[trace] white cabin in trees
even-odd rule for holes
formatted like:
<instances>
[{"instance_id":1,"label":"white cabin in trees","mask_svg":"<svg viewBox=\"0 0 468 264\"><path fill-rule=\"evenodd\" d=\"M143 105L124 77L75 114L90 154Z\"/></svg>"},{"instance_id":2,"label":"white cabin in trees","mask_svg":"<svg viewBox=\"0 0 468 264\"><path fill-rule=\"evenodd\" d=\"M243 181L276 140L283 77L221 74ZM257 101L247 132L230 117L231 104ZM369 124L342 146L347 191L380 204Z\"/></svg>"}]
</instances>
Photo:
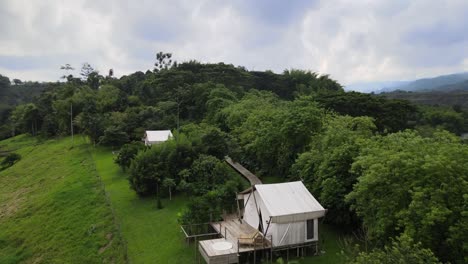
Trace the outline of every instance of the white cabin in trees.
<instances>
[{"instance_id":1,"label":"white cabin in trees","mask_svg":"<svg viewBox=\"0 0 468 264\"><path fill-rule=\"evenodd\" d=\"M318 241L318 219L324 216L326 211L307 189L301 181L273 184L257 184L250 188L238 194L237 198L243 206L243 221L260 231L267 239L271 239L273 247L279 247Z\"/></svg>"},{"instance_id":2,"label":"white cabin in trees","mask_svg":"<svg viewBox=\"0 0 468 264\"><path fill-rule=\"evenodd\" d=\"M159 144L168 140L172 138L173 136L170 130L149 130L145 131L144 139L143 139L146 146L150 146L155 144Z\"/></svg>"}]
</instances>

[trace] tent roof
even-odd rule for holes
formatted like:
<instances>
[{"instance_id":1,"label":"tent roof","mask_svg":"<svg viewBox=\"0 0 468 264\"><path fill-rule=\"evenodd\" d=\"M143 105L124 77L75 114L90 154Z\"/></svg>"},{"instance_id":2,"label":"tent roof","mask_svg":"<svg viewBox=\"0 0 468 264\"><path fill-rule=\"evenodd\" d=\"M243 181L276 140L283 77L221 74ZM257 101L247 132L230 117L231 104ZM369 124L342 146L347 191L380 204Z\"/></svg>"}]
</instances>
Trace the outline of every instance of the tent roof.
<instances>
[{"instance_id":1,"label":"tent roof","mask_svg":"<svg viewBox=\"0 0 468 264\"><path fill-rule=\"evenodd\" d=\"M172 138L172 134L170 130L148 130L145 132L148 141L153 142L167 141L171 136Z\"/></svg>"},{"instance_id":2,"label":"tent roof","mask_svg":"<svg viewBox=\"0 0 468 264\"><path fill-rule=\"evenodd\" d=\"M308 219L312 219L324 216L326 211L307 189L301 181L297 181L295 182L291 182L275 184L265 184L255 185L255 188L261 198L263 203L270 214L273 223L282 223L300 221L304 221Z\"/></svg>"}]
</instances>

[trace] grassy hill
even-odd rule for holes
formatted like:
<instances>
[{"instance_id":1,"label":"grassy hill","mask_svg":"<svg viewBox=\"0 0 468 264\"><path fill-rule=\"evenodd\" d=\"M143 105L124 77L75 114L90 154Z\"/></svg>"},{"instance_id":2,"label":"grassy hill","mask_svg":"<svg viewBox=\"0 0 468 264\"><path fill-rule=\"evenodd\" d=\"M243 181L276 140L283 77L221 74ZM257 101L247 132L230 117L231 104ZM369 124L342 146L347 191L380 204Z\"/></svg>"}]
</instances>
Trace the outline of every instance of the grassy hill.
<instances>
[{"instance_id":1,"label":"grassy hill","mask_svg":"<svg viewBox=\"0 0 468 264\"><path fill-rule=\"evenodd\" d=\"M75 137L74 147L71 149L71 139L51 140L40 142L33 138L25 136L20 136L0 142L0 150L13 150L21 155L22 159L11 167L0 172L0 263L125 263L125 251L120 234L114 223L114 219L110 205L107 201L103 186L96 172L93 161L89 152L89 144L82 138Z\"/></svg>"},{"instance_id":2,"label":"grassy hill","mask_svg":"<svg viewBox=\"0 0 468 264\"><path fill-rule=\"evenodd\" d=\"M196 249L193 244L189 246L184 243L184 238L177 221L177 213L181 211L188 202L188 198L183 196L177 196L171 201L164 199L162 201L164 208L160 210L156 210L156 202L154 198L139 198L135 192L130 189L128 181L125 174L114 162L112 152L105 148L96 148L93 152L93 156L95 160L98 172L102 178L120 224L123 236L127 242L128 246L128 255L130 263L194 263L196 259L195 257Z\"/></svg>"}]
</instances>

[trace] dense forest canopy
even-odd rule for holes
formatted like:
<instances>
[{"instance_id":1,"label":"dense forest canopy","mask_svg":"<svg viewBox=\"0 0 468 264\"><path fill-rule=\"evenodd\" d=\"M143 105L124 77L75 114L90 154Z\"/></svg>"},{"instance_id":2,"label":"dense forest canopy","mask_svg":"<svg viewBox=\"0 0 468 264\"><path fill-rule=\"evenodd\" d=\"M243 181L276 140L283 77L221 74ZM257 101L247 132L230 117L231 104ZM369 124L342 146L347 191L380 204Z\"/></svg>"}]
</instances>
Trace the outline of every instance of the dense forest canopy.
<instances>
[{"instance_id":1,"label":"dense forest canopy","mask_svg":"<svg viewBox=\"0 0 468 264\"><path fill-rule=\"evenodd\" d=\"M88 136L92 143L121 149L115 161L129 174L130 187L140 195L171 196L183 192L195 197L179 218L183 223L208 221L207 216L217 217L233 203L233 194L246 186L238 180L221 160L227 154L262 176L278 176L284 181L301 179L328 211L325 221L347 228L365 230L365 238L375 247L372 252L360 254L354 261L362 264L371 259L392 256L398 259L437 260L461 263L468 261L467 236L468 148L458 135L468 130L467 111L460 108L419 106L404 100L389 99L355 92L345 92L340 84L328 76L297 69L287 70L282 73L251 71L225 63L206 64L195 61L176 63L168 53L158 53L154 70L115 78L111 70L107 76L101 75L88 64L83 65L80 78L66 73L63 82L35 84L12 83L3 75L0 80L2 97L2 124L0 132L3 139L22 132L43 137L67 135L72 131ZM175 139L147 149L140 142L145 130L172 129ZM413 245L418 251L407 251ZM23 94L19 91L37 91Z\"/></svg>"}]
</instances>

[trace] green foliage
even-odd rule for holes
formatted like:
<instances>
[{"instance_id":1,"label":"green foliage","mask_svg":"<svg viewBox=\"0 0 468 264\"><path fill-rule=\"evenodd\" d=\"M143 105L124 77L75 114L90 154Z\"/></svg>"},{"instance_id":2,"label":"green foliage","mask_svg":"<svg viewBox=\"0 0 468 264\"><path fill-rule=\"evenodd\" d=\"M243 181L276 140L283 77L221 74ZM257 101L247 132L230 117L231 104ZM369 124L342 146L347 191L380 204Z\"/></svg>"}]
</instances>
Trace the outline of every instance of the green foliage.
<instances>
[{"instance_id":1,"label":"green foliage","mask_svg":"<svg viewBox=\"0 0 468 264\"><path fill-rule=\"evenodd\" d=\"M144 148L143 144L139 142L131 142L133 143L126 144L122 146L118 153L116 158L115 159L115 163L119 165L124 171L130 167L131 162L138 152Z\"/></svg>"},{"instance_id":2,"label":"green foliage","mask_svg":"<svg viewBox=\"0 0 468 264\"><path fill-rule=\"evenodd\" d=\"M190 184L192 193L198 196L206 193L213 189L217 186L222 184L231 178L232 178L231 170L224 162L217 159L216 157L204 155L200 155L193 163L190 169L190 174L188 179L186 179Z\"/></svg>"},{"instance_id":3,"label":"green foliage","mask_svg":"<svg viewBox=\"0 0 468 264\"><path fill-rule=\"evenodd\" d=\"M419 123L422 125L427 125L434 128L444 129L456 134L460 134L468 130L468 128L465 124L464 116L462 112L457 112L450 108L432 107L420 107L422 115Z\"/></svg>"},{"instance_id":4,"label":"green foliage","mask_svg":"<svg viewBox=\"0 0 468 264\"><path fill-rule=\"evenodd\" d=\"M36 135L37 131L37 125L39 116L39 112L37 107L32 102L27 104L23 104L18 106L12 111L10 119L12 128L15 131L22 131L24 132L29 131L32 135Z\"/></svg>"},{"instance_id":5,"label":"green foliage","mask_svg":"<svg viewBox=\"0 0 468 264\"><path fill-rule=\"evenodd\" d=\"M292 102L282 102L275 96L270 93L265 92L251 91L242 100L223 109L222 111L225 117L227 127L238 141L241 147L239 160L253 168L260 171L264 174L271 174L288 175L290 166L293 164L297 154L301 153L309 144L312 134L320 130L322 121L323 112L310 97L302 97Z\"/></svg>"},{"instance_id":6,"label":"green foliage","mask_svg":"<svg viewBox=\"0 0 468 264\"><path fill-rule=\"evenodd\" d=\"M468 147L459 143L460 139L446 132L438 132L431 138L424 138L411 131L406 131L366 141L360 155L352 166L352 172L361 175L354 187L352 192L347 196L347 200L368 229L369 238L375 242L383 244L388 238L404 234L416 241L422 243L423 247L431 249L441 260L456 263L466 262L467 250L466 242L460 237L468 233L468 227L465 221L468 184Z\"/></svg>"},{"instance_id":7,"label":"green foliage","mask_svg":"<svg viewBox=\"0 0 468 264\"><path fill-rule=\"evenodd\" d=\"M195 152L201 154L205 154L217 157L218 159L222 159L230 152L235 151L234 143L232 138L229 134L222 131L218 128L214 126L205 123L195 124L191 123L186 125L181 128L181 132L189 138L192 143Z\"/></svg>"},{"instance_id":8,"label":"green foliage","mask_svg":"<svg viewBox=\"0 0 468 264\"><path fill-rule=\"evenodd\" d=\"M107 127L104 131L103 136L99 136L99 143L106 146L112 146L117 147L115 146L120 146L129 141L129 138L125 131L122 131L120 127L112 126L111 127Z\"/></svg>"},{"instance_id":9,"label":"green foliage","mask_svg":"<svg viewBox=\"0 0 468 264\"><path fill-rule=\"evenodd\" d=\"M182 135L177 135L175 140L170 140L158 145L154 145L145 151L140 151L136 156L131 163L129 179L131 188L135 190L138 194L143 196L157 193L158 186L162 183L165 178L172 178L178 182L181 180L178 178L179 172L190 167L196 155L193 151L191 142Z\"/></svg>"},{"instance_id":10,"label":"green foliage","mask_svg":"<svg viewBox=\"0 0 468 264\"><path fill-rule=\"evenodd\" d=\"M123 109L124 104L125 106L125 101L126 97L124 95L119 89L112 85L102 85L99 89L97 93L97 99L96 97L97 104L99 108L99 112L104 112L117 111Z\"/></svg>"},{"instance_id":11,"label":"green foliage","mask_svg":"<svg viewBox=\"0 0 468 264\"><path fill-rule=\"evenodd\" d=\"M204 155L200 155L193 163L189 170L184 170L179 174L183 179L182 188L197 198L190 202L179 218L179 222L185 224L202 223L221 219L222 212L226 210L229 211L233 210L235 203L235 197L236 193L246 188L247 184L239 180L239 176L222 161L212 156Z\"/></svg>"},{"instance_id":12,"label":"green foliage","mask_svg":"<svg viewBox=\"0 0 468 264\"><path fill-rule=\"evenodd\" d=\"M230 212L234 211L236 193L247 187L237 178L233 177L222 184L218 184L209 191L200 196L196 196L190 201L185 209L179 217L179 222L182 224L190 224L205 223L211 221L221 220L222 213L225 211Z\"/></svg>"},{"instance_id":13,"label":"green foliage","mask_svg":"<svg viewBox=\"0 0 468 264\"><path fill-rule=\"evenodd\" d=\"M376 97L369 94L364 94L356 92L348 92L346 93L323 93L318 95L316 99L320 104L326 108L331 109L340 114L354 116L369 116L374 118L376 126L380 132L397 132L411 127L411 121L415 121L416 117L417 108L407 101L401 100L390 100L380 97Z\"/></svg>"},{"instance_id":14,"label":"green foliage","mask_svg":"<svg viewBox=\"0 0 468 264\"><path fill-rule=\"evenodd\" d=\"M161 71L162 70L166 70L171 67L173 63L171 58L173 54L169 53L158 52L156 55L156 61L154 71L157 72Z\"/></svg>"},{"instance_id":15,"label":"green foliage","mask_svg":"<svg viewBox=\"0 0 468 264\"><path fill-rule=\"evenodd\" d=\"M376 249L368 253L362 253L351 263L356 264L386 264L384 263L393 264L436 264L441 263L434 255L432 251L428 249L422 247L421 243L416 243L410 238L406 236L402 236L393 241L391 245L385 246L383 250L381 249Z\"/></svg>"},{"instance_id":16,"label":"green foliage","mask_svg":"<svg viewBox=\"0 0 468 264\"><path fill-rule=\"evenodd\" d=\"M299 155L295 163L292 167L291 174L294 179L301 179L325 208L329 209L326 220L333 223L343 225L356 225L358 221L355 215L350 211L349 206L345 201L345 196L352 191L353 186L356 182L357 175L350 172L351 165L359 154L360 146L360 142L371 137L376 129L372 119L368 117L329 116L321 133L314 136L312 142L310 150Z\"/></svg>"}]
</instances>

